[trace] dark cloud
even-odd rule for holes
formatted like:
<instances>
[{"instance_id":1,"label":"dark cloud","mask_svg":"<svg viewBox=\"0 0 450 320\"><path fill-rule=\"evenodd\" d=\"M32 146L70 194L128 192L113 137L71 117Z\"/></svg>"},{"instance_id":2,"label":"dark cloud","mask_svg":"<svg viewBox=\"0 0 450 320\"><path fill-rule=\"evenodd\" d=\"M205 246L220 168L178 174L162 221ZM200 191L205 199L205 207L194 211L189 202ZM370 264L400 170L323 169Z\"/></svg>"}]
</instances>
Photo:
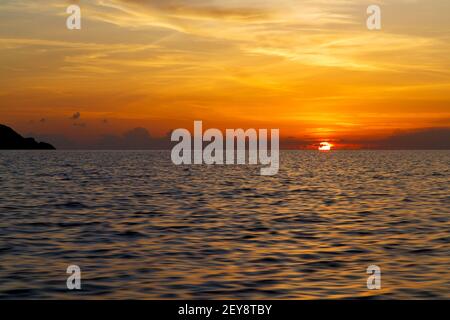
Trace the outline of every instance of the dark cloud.
<instances>
[{"instance_id":1,"label":"dark cloud","mask_svg":"<svg viewBox=\"0 0 450 320\"><path fill-rule=\"evenodd\" d=\"M163 149L168 149L171 147L171 143L170 138L166 137L159 138L155 138L150 135L147 129L139 127L133 129L126 132L121 136L109 135L105 135L96 143L94 147L100 149L126 149L130 150Z\"/></svg>"},{"instance_id":2,"label":"dark cloud","mask_svg":"<svg viewBox=\"0 0 450 320\"><path fill-rule=\"evenodd\" d=\"M79 112L77 112L73 114L70 119L75 120L76 120L80 119L81 115Z\"/></svg>"},{"instance_id":3,"label":"dark cloud","mask_svg":"<svg viewBox=\"0 0 450 320\"><path fill-rule=\"evenodd\" d=\"M318 142L308 139L304 139L293 137L287 137L285 138L280 138L280 149L289 150L293 150L304 149L309 146Z\"/></svg>"},{"instance_id":4,"label":"dark cloud","mask_svg":"<svg viewBox=\"0 0 450 320\"><path fill-rule=\"evenodd\" d=\"M38 122L42 124L46 123L47 121L47 119L46 118L42 118L37 121ZM29 120L28 124L29 123L30 124L34 124L35 122L35 120Z\"/></svg>"},{"instance_id":5,"label":"dark cloud","mask_svg":"<svg viewBox=\"0 0 450 320\"><path fill-rule=\"evenodd\" d=\"M358 140L346 139L338 141L339 144L348 145L354 145L366 149L423 149L427 150L438 149L450 149L450 128L420 128L422 129L406 130L398 130L388 137L381 139L362 139Z\"/></svg>"},{"instance_id":6,"label":"dark cloud","mask_svg":"<svg viewBox=\"0 0 450 320\"><path fill-rule=\"evenodd\" d=\"M30 133L26 136L32 137L36 137L34 138L38 141L44 141L51 144L52 145L57 149L80 149L84 147L82 146L81 146L75 142L69 139L63 135L53 134L38 134Z\"/></svg>"},{"instance_id":7,"label":"dark cloud","mask_svg":"<svg viewBox=\"0 0 450 320\"><path fill-rule=\"evenodd\" d=\"M135 128L120 135L105 135L91 143L78 144L62 135L42 135L30 133L28 136L32 136L41 141L45 141L52 144L58 149L79 149L144 150L156 150L171 149L174 143L170 141L171 130L163 137L152 137L146 128ZM331 141L345 148L382 149L450 149L450 128L425 128L422 129L399 131L384 139L372 140L364 139L356 140L347 139ZM302 139L293 137L280 138L280 149L289 150L296 150L309 148L313 146L318 146L318 141L306 138Z\"/></svg>"},{"instance_id":8,"label":"dark cloud","mask_svg":"<svg viewBox=\"0 0 450 320\"><path fill-rule=\"evenodd\" d=\"M378 142L378 146L382 148L393 149L450 149L450 128L428 128L426 129L421 129L410 131L399 131L387 138Z\"/></svg>"}]
</instances>

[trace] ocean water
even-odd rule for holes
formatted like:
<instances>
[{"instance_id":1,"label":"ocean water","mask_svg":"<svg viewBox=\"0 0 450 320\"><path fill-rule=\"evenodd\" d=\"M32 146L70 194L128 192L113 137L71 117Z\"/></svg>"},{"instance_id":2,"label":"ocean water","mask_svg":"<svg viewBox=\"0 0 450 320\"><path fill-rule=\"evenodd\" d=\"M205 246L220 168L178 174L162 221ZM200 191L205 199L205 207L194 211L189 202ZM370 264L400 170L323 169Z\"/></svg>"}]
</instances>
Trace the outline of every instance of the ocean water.
<instances>
[{"instance_id":1,"label":"ocean water","mask_svg":"<svg viewBox=\"0 0 450 320\"><path fill-rule=\"evenodd\" d=\"M398 298L427 299L450 298L450 151L342 151L336 152L282 151L280 173L272 177L260 176L258 166L173 166L168 151L0 151L0 298L117 299L264 299L357 298L387 299ZM68 265L79 265L82 273L82 291L69 291L66 287ZM368 290L366 268L373 263L381 268L381 290Z\"/></svg>"}]
</instances>

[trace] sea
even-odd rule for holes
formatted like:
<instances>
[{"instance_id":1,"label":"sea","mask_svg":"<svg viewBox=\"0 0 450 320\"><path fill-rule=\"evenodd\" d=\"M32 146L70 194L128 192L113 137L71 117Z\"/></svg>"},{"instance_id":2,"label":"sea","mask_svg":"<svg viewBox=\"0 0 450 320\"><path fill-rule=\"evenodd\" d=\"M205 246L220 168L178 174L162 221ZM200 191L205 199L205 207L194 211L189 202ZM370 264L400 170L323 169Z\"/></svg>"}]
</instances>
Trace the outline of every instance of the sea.
<instances>
[{"instance_id":1,"label":"sea","mask_svg":"<svg viewBox=\"0 0 450 320\"><path fill-rule=\"evenodd\" d=\"M450 299L450 151L281 151L279 174L261 177L259 167L254 165L203 165L175 166L170 159L170 151L0 151L0 299ZM70 290L67 285L72 274L66 271L72 265L80 269L80 290ZM379 289L369 288L370 266L379 267Z\"/></svg>"}]
</instances>

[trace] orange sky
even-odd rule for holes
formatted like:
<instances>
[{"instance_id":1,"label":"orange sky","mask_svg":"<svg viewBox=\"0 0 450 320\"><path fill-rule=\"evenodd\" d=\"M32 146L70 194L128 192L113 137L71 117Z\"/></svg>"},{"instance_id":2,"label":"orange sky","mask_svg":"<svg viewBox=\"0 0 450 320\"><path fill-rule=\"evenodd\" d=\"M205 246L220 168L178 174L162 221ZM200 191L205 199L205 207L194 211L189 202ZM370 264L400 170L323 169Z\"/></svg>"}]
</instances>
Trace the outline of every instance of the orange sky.
<instances>
[{"instance_id":1,"label":"orange sky","mask_svg":"<svg viewBox=\"0 0 450 320\"><path fill-rule=\"evenodd\" d=\"M389 135L394 131L450 126L450 4L448 0L382 1L382 31L368 31L365 23L368 1L356 0L316 1L272 0L165 0L153 1L91 0L79 1L82 11L82 31L68 31L65 26L65 10L70 1L30 1L4 0L0 4L0 122L11 126L24 133L63 135L77 141L88 141L105 134L119 134L136 127L146 127L152 135L163 136L171 129L181 127L191 128L193 120L203 120L205 127L232 128L279 128L282 136L313 140L331 141L372 139ZM81 116L72 118L77 111Z\"/></svg>"}]
</instances>

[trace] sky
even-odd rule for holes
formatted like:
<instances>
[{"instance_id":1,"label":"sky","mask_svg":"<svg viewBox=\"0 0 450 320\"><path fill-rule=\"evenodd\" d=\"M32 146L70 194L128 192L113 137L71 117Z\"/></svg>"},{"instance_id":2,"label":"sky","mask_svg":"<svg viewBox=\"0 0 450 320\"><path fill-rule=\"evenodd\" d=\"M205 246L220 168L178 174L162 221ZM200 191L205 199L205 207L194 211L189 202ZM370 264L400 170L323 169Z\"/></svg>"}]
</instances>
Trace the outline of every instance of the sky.
<instances>
[{"instance_id":1,"label":"sky","mask_svg":"<svg viewBox=\"0 0 450 320\"><path fill-rule=\"evenodd\" d=\"M135 146L161 145L171 130L178 128L192 129L194 120L202 120L205 128L278 128L285 146L292 148L308 148L322 141L329 141L339 148L373 148L383 146L390 148L448 148L450 139L450 1L446 0L329 0L158 0L154 1L124 0L37 1L1 0L0 8L0 123L11 126L22 134L40 137L63 147L125 147L139 141ZM382 29L370 31L366 26L367 6L377 4L381 7ZM82 30L68 30L66 9L71 3L81 6Z\"/></svg>"}]
</instances>

